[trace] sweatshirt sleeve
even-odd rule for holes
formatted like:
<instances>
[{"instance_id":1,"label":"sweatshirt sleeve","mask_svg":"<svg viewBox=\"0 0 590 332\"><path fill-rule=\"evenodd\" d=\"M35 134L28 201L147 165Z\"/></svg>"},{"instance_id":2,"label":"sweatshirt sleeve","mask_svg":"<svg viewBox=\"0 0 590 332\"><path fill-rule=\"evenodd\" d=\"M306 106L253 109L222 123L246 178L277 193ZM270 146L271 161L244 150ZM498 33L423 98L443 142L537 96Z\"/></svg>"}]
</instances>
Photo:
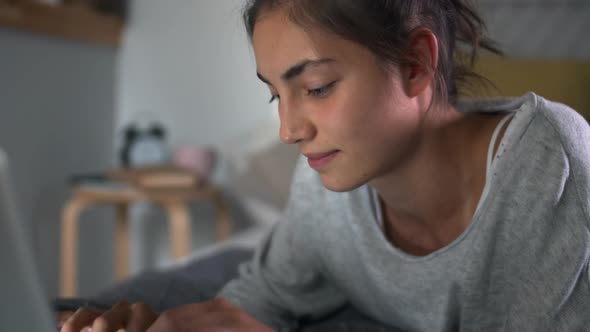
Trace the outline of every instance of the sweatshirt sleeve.
<instances>
[{"instance_id":1,"label":"sweatshirt sleeve","mask_svg":"<svg viewBox=\"0 0 590 332\"><path fill-rule=\"evenodd\" d=\"M308 187L322 185L309 180L310 175L306 165L299 161L296 169L289 200L286 210L256 251L253 260L239 266L239 276L227 284L218 295L235 304L260 321L278 330L290 330L297 327L297 321L303 318L316 318L334 311L345 303L344 297L338 290L321 272L321 259L317 249L321 247L314 235L314 227L320 227L317 220L313 219L313 202L317 202L314 193L318 194L322 191Z\"/></svg>"}]
</instances>

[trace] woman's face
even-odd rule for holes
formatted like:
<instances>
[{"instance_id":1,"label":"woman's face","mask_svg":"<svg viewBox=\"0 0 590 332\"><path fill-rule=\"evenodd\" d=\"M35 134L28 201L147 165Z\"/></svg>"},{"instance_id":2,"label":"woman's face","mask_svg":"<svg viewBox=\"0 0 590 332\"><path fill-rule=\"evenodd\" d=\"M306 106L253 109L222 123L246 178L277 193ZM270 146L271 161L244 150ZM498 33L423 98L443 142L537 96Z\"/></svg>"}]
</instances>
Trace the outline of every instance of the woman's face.
<instances>
[{"instance_id":1,"label":"woman's face","mask_svg":"<svg viewBox=\"0 0 590 332\"><path fill-rule=\"evenodd\" d=\"M258 75L269 87L271 94L279 101L280 137L284 143L298 144L301 153L307 156L311 167L319 173L322 183L329 189L335 191L347 191L392 172L410 157L419 138L418 131L422 116L404 90L404 81L398 69L385 70L375 55L366 48L332 34L319 31L306 31L290 21L282 11L275 11L261 16L254 29L253 39Z\"/></svg>"}]
</instances>

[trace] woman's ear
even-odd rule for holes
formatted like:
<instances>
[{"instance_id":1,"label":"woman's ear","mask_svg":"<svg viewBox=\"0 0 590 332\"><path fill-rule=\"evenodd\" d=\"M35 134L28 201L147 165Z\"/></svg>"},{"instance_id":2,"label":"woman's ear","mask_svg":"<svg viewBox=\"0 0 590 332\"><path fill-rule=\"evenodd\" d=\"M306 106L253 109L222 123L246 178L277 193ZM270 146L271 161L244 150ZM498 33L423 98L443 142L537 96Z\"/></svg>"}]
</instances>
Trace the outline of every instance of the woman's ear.
<instances>
[{"instance_id":1,"label":"woman's ear","mask_svg":"<svg viewBox=\"0 0 590 332\"><path fill-rule=\"evenodd\" d=\"M410 97L414 97L420 95L434 80L435 73L438 66L438 40L432 31L425 28L419 28L410 33L410 40L408 54L411 60L402 70L403 77L406 94Z\"/></svg>"}]
</instances>

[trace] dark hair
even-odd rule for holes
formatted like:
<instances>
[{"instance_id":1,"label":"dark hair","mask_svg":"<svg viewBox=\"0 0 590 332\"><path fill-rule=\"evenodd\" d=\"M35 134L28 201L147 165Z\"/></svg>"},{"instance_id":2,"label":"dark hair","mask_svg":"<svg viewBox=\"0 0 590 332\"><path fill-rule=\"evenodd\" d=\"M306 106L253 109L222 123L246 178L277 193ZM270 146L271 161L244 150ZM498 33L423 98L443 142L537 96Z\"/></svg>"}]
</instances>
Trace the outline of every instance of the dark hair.
<instances>
[{"instance_id":1,"label":"dark hair","mask_svg":"<svg viewBox=\"0 0 590 332\"><path fill-rule=\"evenodd\" d=\"M292 21L304 28L320 27L341 37L365 46L385 63L399 65L409 65L417 62L407 51L410 35L416 28L424 27L430 30L437 36L439 44L439 62L435 72L436 86L435 100L455 104L459 93L459 87L467 86L475 79L486 80L472 70L481 47L497 54L501 54L495 43L484 35L486 28L483 20L466 0L249 0L244 11L244 20L249 37L252 38L255 25L261 14L278 9L284 9Z\"/></svg>"}]
</instances>

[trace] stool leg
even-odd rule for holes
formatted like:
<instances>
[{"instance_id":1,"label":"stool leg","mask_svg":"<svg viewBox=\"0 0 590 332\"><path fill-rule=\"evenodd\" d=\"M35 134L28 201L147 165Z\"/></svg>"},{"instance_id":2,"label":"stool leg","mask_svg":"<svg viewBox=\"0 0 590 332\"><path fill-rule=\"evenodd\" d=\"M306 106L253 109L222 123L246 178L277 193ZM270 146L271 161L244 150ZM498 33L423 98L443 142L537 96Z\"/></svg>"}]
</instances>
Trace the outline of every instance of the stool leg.
<instances>
[{"instance_id":1,"label":"stool leg","mask_svg":"<svg viewBox=\"0 0 590 332\"><path fill-rule=\"evenodd\" d=\"M61 241L61 297L72 297L76 295L77 289L77 276L78 243L77 239L78 233L78 222L81 211L87 207L87 203L74 197L67 202L63 209L62 214Z\"/></svg>"},{"instance_id":2,"label":"stool leg","mask_svg":"<svg viewBox=\"0 0 590 332\"><path fill-rule=\"evenodd\" d=\"M116 223L115 260L115 279L120 280L128 276L129 272L129 210L127 204L118 204L116 208L117 219Z\"/></svg>"},{"instance_id":3,"label":"stool leg","mask_svg":"<svg viewBox=\"0 0 590 332\"><path fill-rule=\"evenodd\" d=\"M181 202L166 202L165 206L168 212L169 218L169 227L171 250L172 257L175 259L188 255L190 248L191 231L190 216L186 205Z\"/></svg>"},{"instance_id":4,"label":"stool leg","mask_svg":"<svg viewBox=\"0 0 590 332\"><path fill-rule=\"evenodd\" d=\"M217 240L223 240L228 238L232 230L232 226L231 221L229 210L220 192L214 192L214 202L216 211L217 219Z\"/></svg>"}]
</instances>

